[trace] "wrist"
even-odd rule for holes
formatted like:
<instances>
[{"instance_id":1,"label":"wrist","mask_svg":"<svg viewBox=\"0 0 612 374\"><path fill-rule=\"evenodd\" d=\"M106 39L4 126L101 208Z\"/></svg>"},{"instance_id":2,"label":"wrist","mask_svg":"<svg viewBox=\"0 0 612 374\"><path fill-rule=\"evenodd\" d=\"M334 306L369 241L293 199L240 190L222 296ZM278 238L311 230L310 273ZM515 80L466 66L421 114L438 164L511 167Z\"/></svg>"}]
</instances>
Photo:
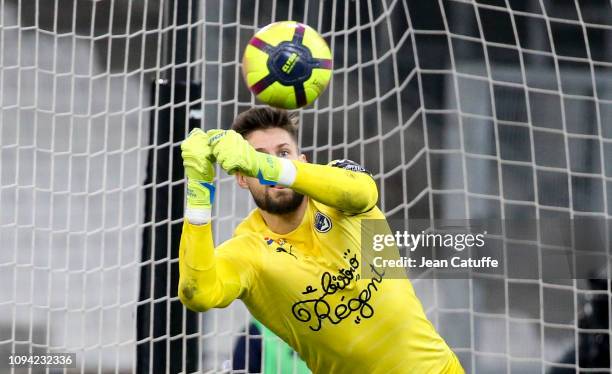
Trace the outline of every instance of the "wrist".
<instances>
[{"instance_id":1,"label":"wrist","mask_svg":"<svg viewBox=\"0 0 612 374\"><path fill-rule=\"evenodd\" d=\"M278 184L285 187L291 187L295 181L297 173L297 169L293 161L287 159L279 158L281 167L278 179Z\"/></svg>"},{"instance_id":2,"label":"wrist","mask_svg":"<svg viewBox=\"0 0 612 374\"><path fill-rule=\"evenodd\" d=\"M185 211L185 218L190 224L197 225L201 225L208 224L211 220L212 215L212 211L211 207L205 208L193 208L187 207Z\"/></svg>"},{"instance_id":3,"label":"wrist","mask_svg":"<svg viewBox=\"0 0 612 374\"><path fill-rule=\"evenodd\" d=\"M264 185L278 185L286 187L290 187L295 180L296 174L296 168L292 161L284 158L281 158L267 154L258 152L257 174L253 176L258 178L260 183Z\"/></svg>"},{"instance_id":4,"label":"wrist","mask_svg":"<svg viewBox=\"0 0 612 374\"><path fill-rule=\"evenodd\" d=\"M186 192L187 200L185 215L189 222L196 225L207 224L211 219L212 203L214 200L215 188L212 183L205 181L188 179Z\"/></svg>"}]
</instances>

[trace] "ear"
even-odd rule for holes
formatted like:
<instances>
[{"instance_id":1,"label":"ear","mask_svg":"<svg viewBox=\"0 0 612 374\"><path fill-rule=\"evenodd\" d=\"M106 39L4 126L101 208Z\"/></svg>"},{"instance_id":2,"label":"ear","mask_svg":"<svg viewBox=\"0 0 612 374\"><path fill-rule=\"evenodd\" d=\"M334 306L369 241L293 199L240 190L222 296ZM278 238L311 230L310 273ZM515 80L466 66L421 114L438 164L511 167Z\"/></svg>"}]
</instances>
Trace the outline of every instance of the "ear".
<instances>
[{"instance_id":1,"label":"ear","mask_svg":"<svg viewBox=\"0 0 612 374\"><path fill-rule=\"evenodd\" d=\"M307 162L307 158L305 154L300 154L297 159L298 161L303 162Z\"/></svg>"},{"instance_id":2,"label":"ear","mask_svg":"<svg viewBox=\"0 0 612 374\"><path fill-rule=\"evenodd\" d=\"M245 176L240 173L241 172L236 172L235 175L236 180L238 185L243 189L248 189L248 187Z\"/></svg>"}]
</instances>

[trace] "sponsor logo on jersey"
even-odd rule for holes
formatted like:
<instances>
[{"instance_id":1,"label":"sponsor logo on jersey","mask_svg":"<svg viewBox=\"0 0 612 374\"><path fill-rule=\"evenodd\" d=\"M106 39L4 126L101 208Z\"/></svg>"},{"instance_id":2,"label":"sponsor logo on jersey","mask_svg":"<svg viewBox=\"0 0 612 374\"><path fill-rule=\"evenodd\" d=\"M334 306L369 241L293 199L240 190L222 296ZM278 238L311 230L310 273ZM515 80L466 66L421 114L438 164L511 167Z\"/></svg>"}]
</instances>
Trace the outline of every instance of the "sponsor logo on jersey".
<instances>
[{"instance_id":1,"label":"sponsor logo on jersey","mask_svg":"<svg viewBox=\"0 0 612 374\"><path fill-rule=\"evenodd\" d=\"M357 254L348 249L342 254L347 264L336 272L324 272L319 282L314 284L308 284L302 294L306 296L292 305L292 313L295 319L308 325L309 329L316 332L322 329L325 321L336 325L348 319L353 319L355 325L360 325L361 321L374 317L376 304L372 302L372 298L379 289L378 284L382 283L385 272L379 273L374 266L370 264L371 269L378 276L371 279L356 296L353 292L343 293L342 297L338 300L339 293L360 280L360 262Z\"/></svg>"},{"instance_id":2,"label":"sponsor logo on jersey","mask_svg":"<svg viewBox=\"0 0 612 374\"><path fill-rule=\"evenodd\" d=\"M332 223L331 219L322 213L317 211L315 215L314 226L316 230L322 233L327 233L332 227Z\"/></svg>"}]
</instances>

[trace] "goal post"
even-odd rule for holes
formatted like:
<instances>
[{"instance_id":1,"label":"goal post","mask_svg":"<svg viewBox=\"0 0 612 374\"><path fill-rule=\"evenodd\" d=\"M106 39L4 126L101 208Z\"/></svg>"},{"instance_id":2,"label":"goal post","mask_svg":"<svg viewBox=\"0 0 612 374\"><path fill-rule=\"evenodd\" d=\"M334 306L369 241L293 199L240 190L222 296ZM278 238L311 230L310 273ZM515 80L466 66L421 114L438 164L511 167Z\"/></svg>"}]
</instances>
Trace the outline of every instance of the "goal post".
<instances>
[{"instance_id":1,"label":"goal post","mask_svg":"<svg viewBox=\"0 0 612 374\"><path fill-rule=\"evenodd\" d=\"M76 352L78 372L232 372L236 347L260 344L251 332L253 319L239 300L227 308L199 314L188 312L177 299L177 253L184 201L180 143L191 127L227 129L235 115L258 104L243 82L240 69L243 49L256 30L281 19L303 22L317 30L332 48L334 71L329 87L314 104L299 110L299 146L310 162L323 163L348 157L370 170L379 188L379 205L387 217L405 223L420 219L497 219L535 222L529 240L500 240L502 254L524 253L522 266L537 272L533 279L506 267L504 275L454 279L419 278L412 281L430 319L470 373L543 373L609 372L612 299L610 229L612 207L612 6L608 0L288 0L142 0L0 0L0 337L0 356L9 353ZM575 245L586 238L599 244L593 276L548 280L537 248L555 235ZM254 206L249 194L237 187L233 177L219 172L212 228L217 245L231 237L234 229ZM551 224L555 222L591 222L584 227Z\"/></svg>"}]
</instances>

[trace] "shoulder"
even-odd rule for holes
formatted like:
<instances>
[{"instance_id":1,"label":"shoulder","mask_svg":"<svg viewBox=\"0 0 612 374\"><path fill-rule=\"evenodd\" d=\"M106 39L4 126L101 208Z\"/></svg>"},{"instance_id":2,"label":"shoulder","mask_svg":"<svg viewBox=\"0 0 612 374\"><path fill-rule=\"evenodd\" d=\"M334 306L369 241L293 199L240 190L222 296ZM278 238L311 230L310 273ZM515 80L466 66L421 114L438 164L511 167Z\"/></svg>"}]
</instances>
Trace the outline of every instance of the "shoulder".
<instances>
[{"instance_id":1,"label":"shoulder","mask_svg":"<svg viewBox=\"0 0 612 374\"><path fill-rule=\"evenodd\" d=\"M252 254L258 251L265 242L264 237L259 237L254 233L241 233L241 234L233 236L216 247L216 251L219 253L225 253L240 252L240 254Z\"/></svg>"},{"instance_id":2,"label":"shoulder","mask_svg":"<svg viewBox=\"0 0 612 374\"><path fill-rule=\"evenodd\" d=\"M216 249L221 253L239 252L241 254L251 254L256 253L265 241L262 235L258 234L262 231L261 224L263 224L255 209L234 229L232 237L219 245Z\"/></svg>"},{"instance_id":3,"label":"shoulder","mask_svg":"<svg viewBox=\"0 0 612 374\"><path fill-rule=\"evenodd\" d=\"M253 233L259 232L265 228L265 224L262 219L260 214L257 209L253 209L241 223L235 228L233 236L235 237L244 236L248 236Z\"/></svg>"},{"instance_id":4,"label":"shoulder","mask_svg":"<svg viewBox=\"0 0 612 374\"><path fill-rule=\"evenodd\" d=\"M332 161L327 164L329 166L336 167L351 171L365 173L369 175L371 175L371 173L366 170L363 166L356 162L348 159L338 159Z\"/></svg>"},{"instance_id":5,"label":"shoulder","mask_svg":"<svg viewBox=\"0 0 612 374\"><path fill-rule=\"evenodd\" d=\"M215 256L228 260L238 268L243 270L246 272L257 272L261 267L261 259L265 243L264 238L256 235L253 233L244 233L239 235L235 235L215 248Z\"/></svg>"}]
</instances>

